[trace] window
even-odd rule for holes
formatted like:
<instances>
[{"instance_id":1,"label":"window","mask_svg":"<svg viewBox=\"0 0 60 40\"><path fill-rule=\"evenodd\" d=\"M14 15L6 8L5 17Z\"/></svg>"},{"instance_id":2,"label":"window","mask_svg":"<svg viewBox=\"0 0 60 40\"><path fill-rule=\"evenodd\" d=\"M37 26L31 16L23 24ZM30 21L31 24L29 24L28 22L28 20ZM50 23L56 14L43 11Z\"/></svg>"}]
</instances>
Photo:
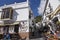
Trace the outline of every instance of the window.
<instances>
[{"instance_id":1,"label":"window","mask_svg":"<svg viewBox=\"0 0 60 40\"><path fill-rule=\"evenodd\" d=\"M4 19L8 19L7 18L11 19L12 17L13 11L11 7L9 8L1 9L3 10L2 15L2 17L0 18Z\"/></svg>"},{"instance_id":2,"label":"window","mask_svg":"<svg viewBox=\"0 0 60 40\"><path fill-rule=\"evenodd\" d=\"M10 26L9 29L9 33L14 33L14 26Z\"/></svg>"},{"instance_id":3,"label":"window","mask_svg":"<svg viewBox=\"0 0 60 40\"><path fill-rule=\"evenodd\" d=\"M9 25L3 26L4 28L3 27L4 33L7 33L9 29Z\"/></svg>"},{"instance_id":4,"label":"window","mask_svg":"<svg viewBox=\"0 0 60 40\"><path fill-rule=\"evenodd\" d=\"M14 31L14 32L18 33L19 27L18 23L16 26L15 24Z\"/></svg>"}]
</instances>

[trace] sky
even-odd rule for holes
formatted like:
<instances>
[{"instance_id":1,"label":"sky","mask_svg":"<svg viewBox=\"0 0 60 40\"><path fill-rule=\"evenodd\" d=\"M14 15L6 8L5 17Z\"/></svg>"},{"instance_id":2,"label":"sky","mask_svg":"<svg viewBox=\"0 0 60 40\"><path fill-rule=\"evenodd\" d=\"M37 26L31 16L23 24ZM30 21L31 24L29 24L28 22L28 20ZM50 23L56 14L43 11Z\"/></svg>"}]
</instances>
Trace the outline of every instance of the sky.
<instances>
[{"instance_id":1,"label":"sky","mask_svg":"<svg viewBox=\"0 0 60 40\"><path fill-rule=\"evenodd\" d=\"M40 15L44 15L43 14L45 7L45 5L47 0L41 0L40 2L40 6L38 7L38 11Z\"/></svg>"},{"instance_id":2,"label":"sky","mask_svg":"<svg viewBox=\"0 0 60 40\"><path fill-rule=\"evenodd\" d=\"M39 15L39 11L38 8L40 8L40 0L30 0L29 3L30 1L30 6L33 11L34 15L37 16Z\"/></svg>"},{"instance_id":3,"label":"sky","mask_svg":"<svg viewBox=\"0 0 60 40\"><path fill-rule=\"evenodd\" d=\"M32 12L33 10L34 16L38 16L40 12L39 13L40 4L40 0L29 0L29 4L31 8ZM18 3L26 1L27 0L0 0L0 6L3 6L5 3L7 5L12 4L16 2Z\"/></svg>"}]
</instances>

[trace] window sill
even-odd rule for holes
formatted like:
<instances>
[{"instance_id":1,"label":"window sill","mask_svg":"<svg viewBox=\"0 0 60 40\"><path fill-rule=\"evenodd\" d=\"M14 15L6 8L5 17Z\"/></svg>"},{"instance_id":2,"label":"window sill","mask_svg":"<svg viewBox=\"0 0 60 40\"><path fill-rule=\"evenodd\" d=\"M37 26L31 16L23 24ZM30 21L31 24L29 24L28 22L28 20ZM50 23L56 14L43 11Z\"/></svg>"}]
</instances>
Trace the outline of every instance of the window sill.
<instances>
[{"instance_id":1,"label":"window sill","mask_svg":"<svg viewBox=\"0 0 60 40\"><path fill-rule=\"evenodd\" d=\"M9 18L5 18L7 19L0 19L4 21L5 20L12 20Z\"/></svg>"}]
</instances>

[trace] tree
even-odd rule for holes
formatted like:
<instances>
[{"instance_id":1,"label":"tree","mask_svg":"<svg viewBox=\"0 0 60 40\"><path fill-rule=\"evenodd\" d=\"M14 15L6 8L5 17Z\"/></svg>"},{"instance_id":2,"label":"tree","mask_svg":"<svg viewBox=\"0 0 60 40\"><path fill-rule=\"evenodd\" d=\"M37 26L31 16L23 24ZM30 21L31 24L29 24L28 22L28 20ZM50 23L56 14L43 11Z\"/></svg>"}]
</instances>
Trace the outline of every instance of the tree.
<instances>
[{"instance_id":1,"label":"tree","mask_svg":"<svg viewBox=\"0 0 60 40\"><path fill-rule=\"evenodd\" d=\"M35 19L36 24L37 22L41 22L42 16L36 16Z\"/></svg>"}]
</instances>

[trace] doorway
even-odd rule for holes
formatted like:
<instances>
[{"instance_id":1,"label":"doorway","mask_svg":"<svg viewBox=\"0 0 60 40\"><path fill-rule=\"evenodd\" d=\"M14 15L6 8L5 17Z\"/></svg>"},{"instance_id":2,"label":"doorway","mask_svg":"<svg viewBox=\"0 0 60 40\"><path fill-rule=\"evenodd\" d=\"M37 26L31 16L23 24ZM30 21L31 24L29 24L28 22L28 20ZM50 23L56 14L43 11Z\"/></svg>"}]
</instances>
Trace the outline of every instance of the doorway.
<instances>
[{"instance_id":1,"label":"doorway","mask_svg":"<svg viewBox=\"0 0 60 40\"><path fill-rule=\"evenodd\" d=\"M9 26L7 25L5 26L4 27L4 33L8 33L9 31Z\"/></svg>"}]
</instances>

